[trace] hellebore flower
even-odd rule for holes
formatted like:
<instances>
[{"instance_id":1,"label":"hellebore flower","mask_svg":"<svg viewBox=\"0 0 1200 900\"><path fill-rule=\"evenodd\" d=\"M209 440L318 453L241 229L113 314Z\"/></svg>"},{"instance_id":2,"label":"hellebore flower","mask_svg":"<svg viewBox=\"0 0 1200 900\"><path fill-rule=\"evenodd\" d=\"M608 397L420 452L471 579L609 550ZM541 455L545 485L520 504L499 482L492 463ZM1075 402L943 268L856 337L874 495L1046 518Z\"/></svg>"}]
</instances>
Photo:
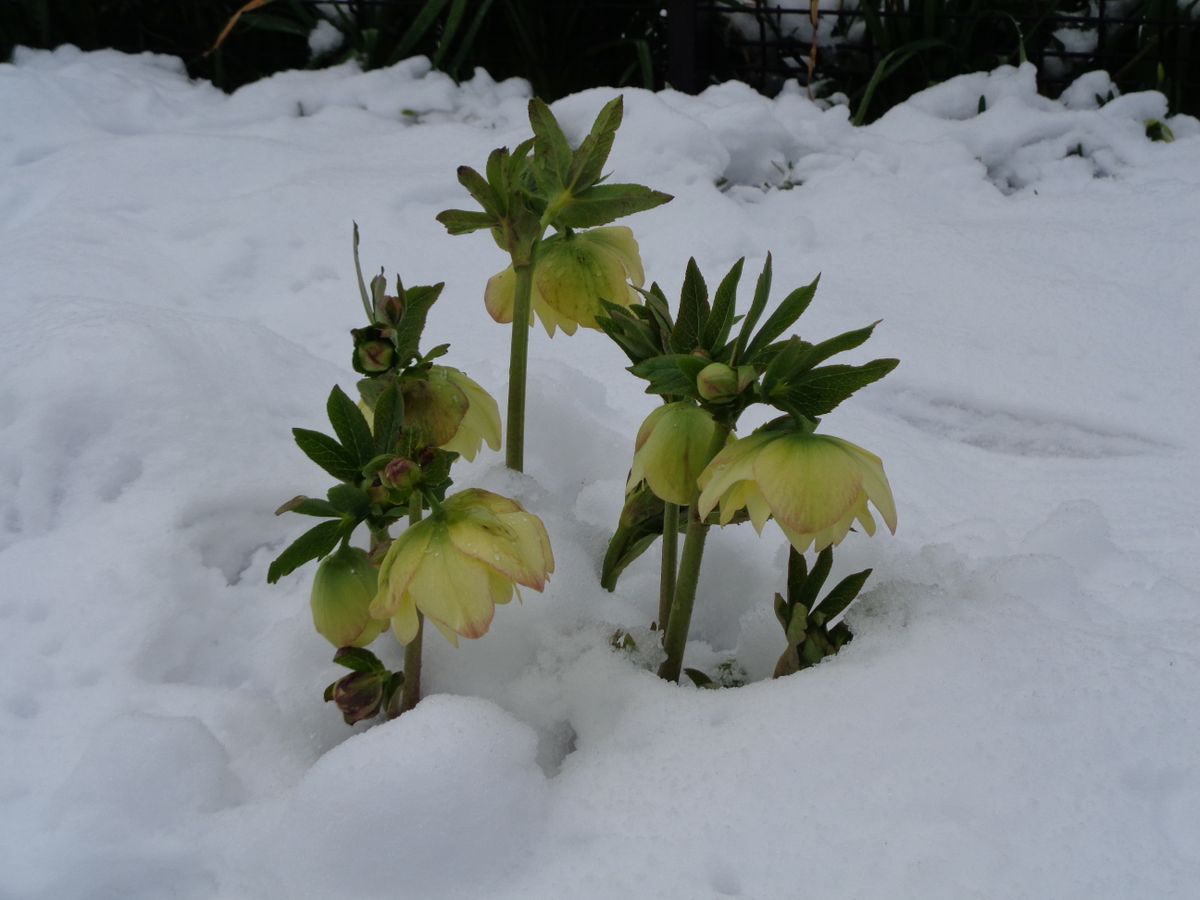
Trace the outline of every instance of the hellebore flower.
<instances>
[{"instance_id":1,"label":"hellebore flower","mask_svg":"<svg viewBox=\"0 0 1200 900\"><path fill-rule=\"evenodd\" d=\"M629 283L640 288L645 278L638 247L631 230L624 226L606 226L583 231L557 234L538 244L534 263L530 327L535 313L551 338L558 327L571 336L579 325L597 329L596 315L602 314L601 299L626 307L637 301L638 296ZM485 304L493 319L501 323L513 322L517 277L512 265L489 279L485 291Z\"/></svg>"},{"instance_id":2,"label":"hellebore flower","mask_svg":"<svg viewBox=\"0 0 1200 900\"><path fill-rule=\"evenodd\" d=\"M344 546L325 558L318 567L313 583L310 602L314 625L318 632L337 648L349 646L364 647L375 639L387 623L373 618L368 610L377 591L377 573L366 552L358 548Z\"/></svg>"},{"instance_id":3,"label":"hellebore flower","mask_svg":"<svg viewBox=\"0 0 1200 900\"><path fill-rule=\"evenodd\" d=\"M856 519L871 536L877 527L867 505L871 501L893 534L896 527L896 508L880 458L856 445L835 437L792 430L764 430L735 441L719 452L699 478L702 490L698 506L700 516L706 516L719 502L721 523L726 525L743 506L759 534L768 518L774 517L797 552L802 554L811 546L818 552L843 540Z\"/></svg>"},{"instance_id":4,"label":"hellebore flower","mask_svg":"<svg viewBox=\"0 0 1200 900\"><path fill-rule=\"evenodd\" d=\"M457 647L458 637L479 638L489 630L496 604L508 603L517 584L541 591L555 566L544 524L513 500L479 489L468 489L451 496L425 520L409 527L390 547L379 569L379 589L370 606L372 616L391 619L393 632L401 643L410 643L418 633L420 611Z\"/></svg>"},{"instance_id":5,"label":"hellebore flower","mask_svg":"<svg viewBox=\"0 0 1200 900\"><path fill-rule=\"evenodd\" d=\"M691 504L699 476L708 461L707 456L717 427L709 413L689 402L681 401L660 406L645 419L637 435L633 462L627 488L627 494L644 479L656 496L668 502L683 505Z\"/></svg>"},{"instance_id":6,"label":"hellebore flower","mask_svg":"<svg viewBox=\"0 0 1200 900\"><path fill-rule=\"evenodd\" d=\"M492 450L499 450L501 445L501 426L498 405L487 391L461 371L452 367L432 365L425 378L406 378L401 381L401 391L404 402L406 426L421 430L427 445L458 453L469 461L473 460L485 441ZM361 402L360 407L372 428L374 411Z\"/></svg>"}]
</instances>

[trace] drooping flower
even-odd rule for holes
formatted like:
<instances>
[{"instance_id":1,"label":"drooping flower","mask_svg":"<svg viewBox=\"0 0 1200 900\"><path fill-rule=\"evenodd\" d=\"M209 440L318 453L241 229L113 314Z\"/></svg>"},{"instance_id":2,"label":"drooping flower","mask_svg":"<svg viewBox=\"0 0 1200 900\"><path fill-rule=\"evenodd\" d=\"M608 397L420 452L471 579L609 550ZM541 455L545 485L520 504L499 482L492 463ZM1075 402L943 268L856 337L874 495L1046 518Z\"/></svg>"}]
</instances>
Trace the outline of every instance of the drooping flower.
<instances>
[{"instance_id":1,"label":"drooping flower","mask_svg":"<svg viewBox=\"0 0 1200 900\"><path fill-rule=\"evenodd\" d=\"M310 602L314 625L317 631L336 647L356 646L363 647L375 640L387 623L373 618L368 610L377 591L377 573L366 552L358 548L344 546L325 558L318 567L313 583Z\"/></svg>"},{"instance_id":2,"label":"drooping flower","mask_svg":"<svg viewBox=\"0 0 1200 900\"><path fill-rule=\"evenodd\" d=\"M458 453L469 461L474 459L484 442L493 450L499 450L501 445L501 426L498 405L490 394L460 370L446 366L432 365L424 378L406 378L401 381L406 426L420 430L427 445ZM373 424L373 409L359 403L369 424Z\"/></svg>"},{"instance_id":3,"label":"drooping flower","mask_svg":"<svg viewBox=\"0 0 1200 900\"><path fill-rule=\"evenodd\" d=\"M668 502L683 505L691 504L699 476L707 463L716 425L709 413L690 402L682 401L659 406L645 419L637 435L633 462L627 488L627 493L644 479L655 495Z\"/></svg>"},{"instance_id":4,"label":"drooping flower","mask_svg":"<svg viewBox=\"0 0 1200 900\"><path fill-rule=\"evenodd\" d=\"M415 638L419 628L418 611L433 623L452 644L457 645L458 637L477 638L488 632L496 605L510 601L516 584L542 591L555 566L549 540L541 520L523 509L517 502L482 489L468 489L451 496L432 515L407 529L390 547L380 566L379 589L370 607L372 616L390 620L397 639L406 644Z\"/></svg>"},{"instance_id":5,"label":"drooping flower","mask_svg":"<svg viewBox=\"0 0 1200 900\"><path fill-rule=\"evenodd\" d=\"M533 274L530 326L535 315L552 338L557 327L571 336L577 327L598 328L596 316L602 313L601 299L626 307L639 300L631 284L641 288L645 278L638 246L631 230L624 226L605 226L584 231L556 234L538 244ZM513 321L516 290L516 271L511 266L489 279L485 291L485 305L496 322L508 323Z\"/></svg>"},{"instance_id":6,"label":"drooping flower","mask_svg":"<svg viewBox=\"0 0 1200 900\"><path fill-rule=\"evenodd\" d=\"M877 526L867 506L870 500L893 534L897 523L894 499L879 457L854 444L835 437L787 429L758 431L725 447L698 478L702 488L698 509L704 517L719 503L721 524L727 524L739 509L745 507L754 526L760 533L768 518L774 517L797 552L804 553L810 546L817 551L842 542L856 519L868 534L874 534Z\"/></svg>"}]
</instances>

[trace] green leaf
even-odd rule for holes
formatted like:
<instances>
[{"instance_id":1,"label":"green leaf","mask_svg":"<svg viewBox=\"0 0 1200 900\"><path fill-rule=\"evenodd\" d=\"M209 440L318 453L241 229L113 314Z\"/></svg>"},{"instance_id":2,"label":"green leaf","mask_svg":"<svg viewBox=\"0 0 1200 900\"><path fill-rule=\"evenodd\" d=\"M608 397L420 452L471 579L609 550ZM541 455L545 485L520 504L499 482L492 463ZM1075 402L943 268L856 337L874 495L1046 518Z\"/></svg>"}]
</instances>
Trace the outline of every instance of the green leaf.
<instances>
[{"instance_id":1,"label":"green leaf","mask_svg":"<svg viewBox=\"0 0 1200 900\"><path fill-rule=\"evenodd\" d=\"M370 651L364 648L352 647L344 647L337 650L332 661L337 664L357 672L369 674L382 674L388 671L380 660Z\"/></svg>"},{"instance_id":2,"label":"green leaf","mask_svg":"<svg viewBox=\"0 0 1200 900\"><path fill-rule=\"evenodd\" d=\"M334 386L327 401L326 409L329 419L340 442L352 458L357 470L375 455L374 440L369 426L360 409L339 386Z\"/></svg>"},{"instance_id":3,"label":"green leaf","mask_svg":"<svg viewBox=\"0 0 1200 900\"><path fill-rule=\"evenodd\" d=\"M812 301L820 279L819 274L814 281L791 292L768 318L759 331L746 347L746 360L753 362L754 355L757 350L765 347L791 327Z\"/></svg>"},{"instance_id":4,"label":"green leaf","mask_svg":"<svg viewBox=\"0 0 1200 900\"><path fill-rule=\"evenodd\" d=\"M429 311L440 295L444 287L444 282L431 286L413 286L407 289L405 310L402 319L396 328L395 343L402 363L406 363L419 355L419 345L426 323Z\"/></svg>"},{"instance_id":5,"label":"green leaf","mask_svg":"<svg viewBox=\"0 0 1200 900\"><path fill-rule=\"evenodd\" d=\"M530 100L528 107L529 122L534 133L534 148L535 160L544 167L544 171L551 175L556 183L554 187L561 190L564 185L563 180L571 164L573 151L566 137L548 105L536 97Z\"/></svg>"},{"instance_id":6,"label":"green leaf","mask_svg":"<svg viewBox=\"0 0 1200 900\"><path fill-rule=\"evenodd\" d=\"M684 672L696 687L706 689L715 689L719 687L706 673L694 668L685 668Z\"/></svg>"},{"instance_id":7,"label":"green leaf","mask_svg":"<svg viewBox=\"0 0 1200 900\"><path fill-rule=\"evenodd\" d=\"M499 209L503 208L501 199L493 188L483 176L471 167L463 165L457 169L457 177L460 183L480 205L486 213L494 213Z\"/></svg>"},{"instance_id":8,"label":"green leaf","mask_svg":"<svg viewBox=\"0 0 1200 900\"><path fill-rule=\"evenodd\" d=\"M369 495L363 490L355 485L343 483L330 488L327 494L328 501L339 513L361 518L365 516L369 509L370 503Z\"/></svg>"},{"instance_id":9,"label":"green leaf","mask_svg":"<svg viewBox=\"0 0 1200 900\"><path fill-rule=\"evenodd\" d=\"M335 518L339 516L338 511L327 501L315 498L310 498L302 495L295 497L282 505L274 512L277 516L289 512L326 518Z\"/></svg>"},{"instance_id":10,"label":"green leaf","mask_svg":"<svg viewBox=\"0 0 1200 900\"><path fill-rule=\"evenodd\" d=\"M848 576L838 583L821 602L819 606L819 612L825 616L827 621L833 619L843 612L858 595L873 570L870 568Z\"/></svg>"},{"instance_id":11,"label":"green leaf","mask_svg":"<svg viewBox=\"0 0 1200 900\"><path fill-rule=\"evenodd\" d=\"M566 187L574 193L589 188L599 180L615 139L615 134L621 123L623 115L623 97L619 96L603 107L596 119L589 134L574 153L566 176Z\"/></svg>"},{"instance_id":12,"label":"green leaf","mask_svg":"<svg viewBox=\"0 0 1200 900\"><path fill-rule=\"evenodd\" d=\"M806 368L813 368L832 356L858 347L871 337L874 329L882 320L878 320L867 327L838 335L834 337L813 345L803 361Z\"/></svg>"},{"instance_id":13,"label":"green leaf","mask_svg":"<svg viewBox=\"0 0 1200 900\"><path fill-rule=\"evenodd\" d=\"M775 390L767 395L768 402L790 413L815 418L825 415L858 390L884 377L900 363L898 359L877 359L861 366L833 365L812 369L789 382L777 385Z\"/></svg>"},{"instance_id":14,"label":"green leaf","mask_svg":"<svg viewBox=\"0 0 1200 900\"><path fill-rule=\"evenodd\" d=\"M584 228L605 225L619 218L656 207L671 200L672 196L641 185L640 184L597 184L573 196L561 208L554 217L555 227L572 228Z\"/></svg>"},{"instance_id":15,"label":"green leaf","mask_svg":"<svg viewBox=\"0 0 1200 900\"><path fill-rule=\"evenodd\" d=\"M820 552L807 577L801 584L798 591L788 599L791 604L805 607L805 617L808 610L812 609L819 594L831 570L833 556L832 549L827 547Z\"/></svg>"},{"instance_id":16,"label":"green leaf","mask_svg":"<svg viewBox=\"0 0 1200 900\"><path fill-rule=\"evenodd\" d=\"M296 444L309 458L329 474L341 481L356 481L360 476L359 468L354 459L335 439L319 432L301 428L293 428L293 434Z\"/></svg>"},{"instance_id":17,"label":"green leaf","mask_svg":"<svg viewBox=\"0 0 1200 900\"><path fill-rule=\"evenodd\" d=\"M340 519L320 523L304 533L277 557L270 565L267 579L269 583L276 583L280 578L289 574L300 566L314 559L319 559L331 552L344 535L344 524Z\"/></svg>"},{"instance_id":18,"label":"green leaf","mask_svg":"<svg viewBox=\"0 0 1200 900\"><path fill-rule=\"evenodd\" d=\"M374 438L374 449L376 454L387 454L395 451L400 432L404 422L404 407L403 398L396 381L392 378L375 403L373 424Z\"/></svg>"},{"instance_id":19,"label":"green leaf","mask_svg":"<svg viewBox=\"0 0 1200 900\"><path fill-rule=\"evenodd\" d=\"M456 235L468 234L478 230L489 229L496 225L496 220L494 216L486 212L451 209L440 212L435 219L444 226L449 234Z\"/></svg>"},{"instance_id":20,"label":"green leaf","mask_svg":"<svg viewBox=\"0 0 1200 900\"><path fill-rule=\"evenodd\" d=\"M696 379L700 372L708 363L705 359L687 354L671 354L651 358L631 367L630 371L636 376L648 381L647 393L697 397Z\"/></svg>"},{"instance_id":21,"label":"green leaf","mask_svg":"<svg viewBox=\"0 0 1200 900\"><path fill-rule=\"evenodd\" d=\"M653 326L625 308L602 299L601 302L606 314L597 316L596 320L601 329L616 343L635 365L647 359L661 354L662 350L656 343Z\"/></svg>"},{"instance_id":22,"label":"green leaf","mask_svg":"<svg viewBox=\"0 0 1200 900\"><path fill-rule=\"evenodd\" d=\"M749 310L742 324L737 341L734 354L729 365L735 365L744 361L744 352L753 330L766 307L768 301L772 279L772 255L768 253L765 262L764 267L757 280L754 296Z\"/></svg>"},{"instance_id":23,"label":"green leaf","mask_svg":"<svg viewBox=\"0 0 1200 900\"><path fill-rule=\"evenodd\" d=\"M698 348L700 341L700 335L709 315L708 292L706 284L694 258L688 260L682 288L678 314L670 338L670 347L677 353L689 353Z\"/></svg>"},{"instance_id":24,"label":"green leaf","mask_svg":"<svg viewBox=\"0 0 1200 900\"><path fill-rule=\"evenodd\" d=\"M714 297L711 312L705 325L699 342L711 355L715 356L727 340L735 318L735 309L736 293L745 262L744 257L737 261L721 282Z\"/></svg>"},{"instance_id":25,"label":"green leaf","mask_svg":"<svg viewBox=\"0 0 1200 900\"><path fill-rule=\"evenodd\" d=\"M769 395L781 382L786 386L789 376L798 371L805 361L811 345L803 341L798 337L794 337L785 342L773 356L764 371L761 384L764 392Z\"/></svg>"}]
</instances>

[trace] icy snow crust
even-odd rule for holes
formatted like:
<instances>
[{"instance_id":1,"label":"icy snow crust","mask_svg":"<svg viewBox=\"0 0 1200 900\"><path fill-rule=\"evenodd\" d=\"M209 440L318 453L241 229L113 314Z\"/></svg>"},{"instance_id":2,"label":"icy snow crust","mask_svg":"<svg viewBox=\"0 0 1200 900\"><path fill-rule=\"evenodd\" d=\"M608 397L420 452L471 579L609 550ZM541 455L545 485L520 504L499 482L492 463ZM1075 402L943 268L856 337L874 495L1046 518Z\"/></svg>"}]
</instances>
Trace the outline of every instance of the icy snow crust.
<instances>
[{"instance_id":1,"label":"icy snow crust","mask_svg":"<svg viewBox=\"0 0 1200 900\"><path fill-rule=\"evenodd\" d=\"M657 601L654 554L632 567L611 596L597 586L598 563L618 509L637 424L655 406L602 335L532 339L528 476L508 474L494 454L459 469L460 481L514 494L547 521L559 565L549 590L499 611L491 635L455 650L432 634L426 653L428 698L409 716L356 734L319 697L339 671L307 618L309 570L267 587L267 562L308 523L270 514L283 499L324 488L324 477L289 443L291 426L321 427L322 401L333 382L352 388L346 330L361 323L350 255L350 220L362 227L364 265L448 286L431 319L430 342L453 341L451 361L504 398L508 332L485 316L481 287L505 262L487 237L448 238L432 216L465 201L453 169L525 134L526 84L477 78L459 88L418 60L366 75L352 68L280 75L227 96L185 78L178 61L61 49L0 66L0 635L0 898L28 900L258 898L1067 898L1195 897L1200 877L1200 548L1198 478L1200 125L1174 118L1175 144L1149 143L1143 123L1166 113L1159 94L1128 95L1097 109L1109 81L1094 73L1060 104L1036 97L1031 68L964 77L928 91L863 130L792 92L770 101L732 83L698 96L630 91L611 169L676 195L675 202L633 220L649 272L674 297L690 254L714 282L743 253L752 273L774 251L777 295L823 272L805 332L820 337L884 318L867 352L904 360L897 372L827 419L827 429L884 456L902 515L896 538L852 536L838 556L838 571L877 570L852 618L856 641L812 672L765 681L783 644L769 606L786 558L778 530L725 529L710 538L687 664L712 668L733 655L756 682L740 690L703 691L666 684L608 642L623 627L643 641ZM576 139L611 90L594 90L554 105Z\"/></svg>"}]
</instances>

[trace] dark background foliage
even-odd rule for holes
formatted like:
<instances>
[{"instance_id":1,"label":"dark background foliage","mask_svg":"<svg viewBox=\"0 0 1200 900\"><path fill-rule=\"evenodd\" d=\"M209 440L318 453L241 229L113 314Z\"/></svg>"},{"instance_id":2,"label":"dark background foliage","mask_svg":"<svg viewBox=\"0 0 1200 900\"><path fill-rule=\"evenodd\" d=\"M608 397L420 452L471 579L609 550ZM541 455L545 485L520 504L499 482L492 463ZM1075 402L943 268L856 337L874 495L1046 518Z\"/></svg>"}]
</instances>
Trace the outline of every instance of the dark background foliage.
<instances>
[{"instance_id":1,"label":"dark background foliage","mask_svg":"<svg viewBox=\"0 0 1200 900\"><path fill-rule=\"evenodd\" d=\"M343 0L318 6L309 0L276 0L244 14L217 50L208 52L241 3L230 0L0 0L0 58L8 58L14 46L53 47L67 42L88 49L110 47L129 52L152 51L182 57L193 77L209 79L226 91L283 69L325 66L351 58L370 69L421 53L457 80L482 67L498 80L515 74L530 80L537 94L550 100L595 85L699 88L716 81L738 77L771 94L788 78L810 81L810 48L795 31L797 19L808 16L810 7L795 0L784 7L751 0L419 0ZM859 121L869 121L916 91L955 75L1028 59L1038 64L1043 90L1052 95L1079 73L1100 67L1110 71L1121 90L1158 89L1167 94L1173 111L1200 113L1200 21L1193 15L1200 0L861 0L843 0L839 7L819 12L835 35L860 34L860 40L817 49L811 77L816 94L845 93ZM306 36L323 16L344 36L340 48L313 59ZM1074 52L1062 39L1062 29L1090 33L1094 49Z\"/></svg>"}]
</instances>

